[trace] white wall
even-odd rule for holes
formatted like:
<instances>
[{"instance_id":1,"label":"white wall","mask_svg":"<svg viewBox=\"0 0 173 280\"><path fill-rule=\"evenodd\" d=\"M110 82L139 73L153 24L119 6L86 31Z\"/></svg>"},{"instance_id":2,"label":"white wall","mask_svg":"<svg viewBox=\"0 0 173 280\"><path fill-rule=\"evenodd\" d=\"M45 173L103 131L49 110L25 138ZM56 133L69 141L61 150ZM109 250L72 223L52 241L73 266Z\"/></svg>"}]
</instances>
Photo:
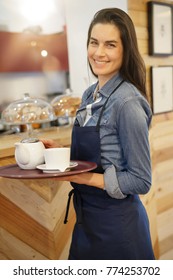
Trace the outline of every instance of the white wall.
<instances>
[{"instance_id":1,"label":"white wall","mask_svg":"<svg viewBox=\"0 0 173 280\"><path fill-rule=\"evenodd\" d=\"M114 7L120 8L127 12L127 0L65 0L65 11L67 27L68 48L69 56L69 62L70 82L71 88L74 94L81 96L83 92L94 80L92 76L88 74L87 65L86 48L87 34L89 25L95 13L99 10L103 8Z\"/></svg>"}]
</instances>

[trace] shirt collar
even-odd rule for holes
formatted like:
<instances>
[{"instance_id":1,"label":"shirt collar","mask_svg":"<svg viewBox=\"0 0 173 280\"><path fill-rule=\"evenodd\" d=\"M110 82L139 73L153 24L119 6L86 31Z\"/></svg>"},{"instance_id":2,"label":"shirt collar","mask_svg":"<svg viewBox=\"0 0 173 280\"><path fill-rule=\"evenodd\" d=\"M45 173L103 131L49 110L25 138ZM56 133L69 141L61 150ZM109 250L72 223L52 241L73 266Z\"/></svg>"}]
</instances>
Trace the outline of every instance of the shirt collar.
<instances>
[{"instance_id":1,"label":"shirt collar","mask_svg":"<svg viewBox=\"0 0 173 280\"><path fill-rule=\"evenodd\" d=\"M119 73L117 74L110 79L98 92L104 96L107 97L112 93L114 87L115 89L117 86L123 79Z\"/></svg>"},{"instance_id":2,"label":"shirt collar","mask_svg":"<svg viewBox=\"0 0 173 280\"><path fill-rule=\"evenodd\" d=\"M120 74L117 74L111 78L101 89L99 89L98 93L100 93L100 95L105 97L105 98L109 97L109 96L112 92L114 88L116 88L119 83L123 80ZM93 93L96 88L97 88L98 84L98 82L97 82L94 84L86 90L87 96L86 100L85 101L81 107L77 110L79 112L85 109L86 108L86 104L88 99L91 99L91 103L93 99Z\"/></svg>"}]
</instances>

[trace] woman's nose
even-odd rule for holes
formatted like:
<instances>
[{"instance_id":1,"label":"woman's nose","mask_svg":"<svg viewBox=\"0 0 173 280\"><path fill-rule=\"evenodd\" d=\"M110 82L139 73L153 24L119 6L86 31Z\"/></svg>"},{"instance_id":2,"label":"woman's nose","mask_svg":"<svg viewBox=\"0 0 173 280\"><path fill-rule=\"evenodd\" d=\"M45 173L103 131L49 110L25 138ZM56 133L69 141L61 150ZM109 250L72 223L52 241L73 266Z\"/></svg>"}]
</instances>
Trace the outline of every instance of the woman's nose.
<instances>
[{"instance_id":1,"label":"woman's nose","mask_svg":"<svg viewBox=\"0 0 173 280\"><path fill-rule=\"evenodd\" d=\"M95 53L96 55L100 56L105 54L104 47L105 46L99 45L98 46Z\"/></svg>"}]
</instances>

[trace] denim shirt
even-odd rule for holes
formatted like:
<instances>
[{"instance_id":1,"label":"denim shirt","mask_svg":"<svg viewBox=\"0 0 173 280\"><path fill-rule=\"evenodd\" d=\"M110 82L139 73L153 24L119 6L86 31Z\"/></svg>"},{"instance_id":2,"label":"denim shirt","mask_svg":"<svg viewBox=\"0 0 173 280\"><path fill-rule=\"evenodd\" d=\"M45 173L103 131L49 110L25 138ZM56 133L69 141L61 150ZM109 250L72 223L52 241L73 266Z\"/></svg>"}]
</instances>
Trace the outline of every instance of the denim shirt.
<instances>
[{"instance_id":1,"label":"denim shirt","mask_svg":"<svg viewBox=\"0 0 173 280\"><path fill-rule=\"evenodd\" d=\"M100 128L101 156L101 161L104 172L104 177L105 189L110 196L117 199L122 199L131 194L144 194L149 191L151 184L151 165L149 141L148 137L149 127L152 117L152 112L148 103L135 86L125 80L124 82L111 96L105 108L101 119ZM99 102L93 102L93 93L97 85L97 83L89 87L83 94L81 105L77 113L76 119L81 127L84 124L86 115L86 105L93 103L91 109L91 116L86 124L88 126L96 126L102 107L106 100L122 79L119 74L112 78L100 89L98 93L101 98Z\"/></svg>"}]
</instances>

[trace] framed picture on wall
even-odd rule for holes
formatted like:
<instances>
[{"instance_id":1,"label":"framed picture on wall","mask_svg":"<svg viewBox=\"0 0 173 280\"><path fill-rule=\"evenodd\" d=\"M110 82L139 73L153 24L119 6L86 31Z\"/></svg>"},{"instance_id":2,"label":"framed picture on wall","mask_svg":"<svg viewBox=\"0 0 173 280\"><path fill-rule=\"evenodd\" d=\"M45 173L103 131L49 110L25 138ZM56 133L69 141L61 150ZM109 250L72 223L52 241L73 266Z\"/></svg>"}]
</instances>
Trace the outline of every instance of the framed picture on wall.
<instances>
[{"instance_id":1,"label":"framed picture on wall","mask_svg":"<svg viewBox=\"0 0 173 280\"><path fill-rule=\"evenodd\" d=\"M171 4L154 2L155 1L151 1L147 3L148 7L148 21L149 43L149 55L160 55L158 56L172 55L173 53L173 29L172 22L173 24L172 16L173 18L172 6Z\"/></svg>"},{"instance_id":2,"label":"framed picture on wall","mask_svg":"<svg viewBox=\"0 0 173 280\"><path fill-rule=\"evenodd\" d=\"M151 67L151 73L152 97L152 101L153 113L156 114L168 112L173 110L173 67L171 66L161 66L159 67Z\"/></svg>"}]
</instances>

